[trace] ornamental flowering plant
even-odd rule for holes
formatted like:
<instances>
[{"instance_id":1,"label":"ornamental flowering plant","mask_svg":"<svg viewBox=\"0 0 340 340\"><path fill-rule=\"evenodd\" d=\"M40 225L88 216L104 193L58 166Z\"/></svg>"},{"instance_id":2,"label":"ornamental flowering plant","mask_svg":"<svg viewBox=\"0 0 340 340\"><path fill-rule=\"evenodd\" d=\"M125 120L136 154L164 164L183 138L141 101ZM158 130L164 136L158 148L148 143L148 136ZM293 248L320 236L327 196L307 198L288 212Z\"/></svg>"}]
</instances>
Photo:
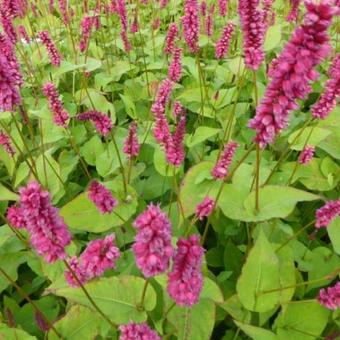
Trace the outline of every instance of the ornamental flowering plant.
<instances>
[{"instance_id":1,"label":"ornamental flowering plant","mask_svg":"<svg viewBox=\"0 0 340 340\"><path fill-rule=\"evenodd\" d=\"M336 339L340 336L340 111L338 104L340 92L339 0L83 0L0 0L0 339L85 339L143 340Z\"/></svg>"}]
</instances>

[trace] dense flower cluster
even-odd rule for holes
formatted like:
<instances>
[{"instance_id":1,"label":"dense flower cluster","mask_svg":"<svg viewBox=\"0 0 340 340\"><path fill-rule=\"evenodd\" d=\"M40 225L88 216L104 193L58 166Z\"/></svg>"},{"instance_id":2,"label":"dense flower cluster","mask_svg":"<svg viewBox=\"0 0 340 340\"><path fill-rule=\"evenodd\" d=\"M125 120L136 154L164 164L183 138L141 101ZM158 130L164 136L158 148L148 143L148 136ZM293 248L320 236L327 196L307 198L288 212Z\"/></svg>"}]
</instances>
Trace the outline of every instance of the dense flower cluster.
<instances>
[{"instance_id":1,"label":"dense flower cluster","mask_svg":"<svg viewBox=\"0 0 340 340\"><path fill-rule=\"evenodd\" d=\"M53 114L53 117L55 124L62 127L66 127L69 116L68 112L64 109L61 101L60 101L58 92L53 83L46 83L43 87L43 92L49 103L49 107Z\"/></svg>"},{"instance_id":2,"label":"dense flower cluster","mask_svg":"<svg viewBox=\"0 0 340 340\"><path fill-rule=\"evenodd\" d=\"M39 34L39 36L47 51L49 55L50 59L52 65L59 67L61 62L61 57L58 51L49 34L48 31L41 31Z\"/></svg>"},{"instance_id":3,"label":"dense flower cluster","mask_svg":"<svg viewBox=\"0 0 340 340\"><path fill-rule=\"evenodd\" d=\"M26 223L23 215L22 208L16 205L12 205L7 209L7 213L6 217L11 225L17 228L24 228L26 227Z\"/></svg>"},{"instance_id":4,"label":"dense flower cluster","mask_svg":"<svg viewBox=\"0 0 340 340\"><path fill-rule=\"evenodd\" d=\"M167 289L171 298L175 300L176 304L184 306L191 306L197 303L199 300L200 293L203 285L203 276L201 271L202 259L205 250L199 245L199 238L197 235L193 235L186 239L180 238L177 242L177 249L173 261L173 266L172 270L168 275L168 284Z\"/></svg>"},{"instance_id":5,"label":"dense flower cluster","mask_svg":"<svg viewBox=\"0 0 340 340\"><path fill-rule=\"evenodd\" d=\"M200 4L200 12L203 17L205 17L207 12L207 4L205 0L202 0Z\"/></svg>"},{"instance_id":6,"label":"dense flower cluster","mask_svg":"<svg viewBox=\"0 0 340 340\"><path fill-rule=\"evenodd\" d=\"M212 170L211 173L214 178L218 179L222 179L226 177L227 176L229 167L231 163L236 150L239 145L235 141L231 141L225 145L224 149L219 158L216 164Z\"/></svg>"},{"instance_id":7,"label":"dense flower cluster","mask_svg":"<svg viewBox=\"0 0 340 340\"><path fill-rule=\"evenodd\" d=\"M184 113L183 108L180 102L179 101L175 101L173 105L173 108L172 113L174 118L178 117L182 114Z\"/></svg>"},{"instance_id":8,"label":"dense flower cluster","mask_svg":"<svg viewBox=\"0 0 340 340\"><path fill-rule=\"evenodd\" d=\"M317 65L329 54L330 48L328 43L329 39L327 34L327 30L331 23L332 17L334 10L328 1L322 0L320 3L306 2L307 11L305 15L304 23L294 31L290 40L279 57L275 62L269 73L271 81L267 87L263 98L256 110L256 115L250 122L249 126L256 130L257 134L255 139L261 148L274 141L275 137L288 123L288 116L289 112L298 107L297 100L305 98L311 90L309 82L316 79L318 75L314 68Z\"/></svg>"},{"instance_id":9,"label":"dense flower cluster","mask_svg":"<svg viewBox=\"0 0 340 340\"><path fill-rule=\"evenodd\" d=\"M115 243L115 234L110 234L103 239L99 239L89 242L86 248L78 259L75 255L67 261L72 270L65 270L65 277L70 286L75 287L79 286L79 284L74 276L72 272L73 270L81 284L83 284L96 277L102 276L106 270L115 268L116 264L116 260L120 257L120 252Z\"/></svg>"},{"instance_id":10,"label":"dense flower cluster","mask_svg":"<svg viewBox=\"0 0 340 340\"><path fill-rule=\"evenodd\" d=\"M178 28L176 24L177 23L171 23L169 26L167 34L165 40L164 53L167 54L172 54L174 48L174 44L178 34Z\"/></svg>"},{"instance_id":11,"label":"dense flower cluster","mask_svg":"<svg viewBox=\"0 0 340 340\"><path fill-rule=\"evenodd\" d=\"M291 7L289 12L287 16L287 21L290 22L296 22L298 18L299 10L299 8L301 0L290 0L290 3Z\"/></svg>"},{"instance_id":12,"label":"dense flower cluster","mask_svg":"<svg viewBox=\"0 0 340 340\"><path fill-rule=\"evenodd\" d=\"M206 196L203 201L196 206L196 215L199 220L203 220L205 218L203 217L208 217L214 209L215 203L214 199L210 198L211 197Z\"/></svg>"},{"instance_id":13,"label":"dense flower cluster","mask_svg":"<svg viewBox=\"0 0 340 340\"><path fill-rule=\"evenodd\" d=\"M135 255L137 265L145 277L151 277L164 272L168 269L170 259L173 254L173 249L171 243L171 225L169 220L165 213L161 211L160 207L156 205L150 204L145 211L138 216L132 225L138 230L133 247L133 251Z\"/></svg>"},{"instance_id":14,"label":"dense flower cluster","mask_svg":"<svg viewBox=\"0 0 340 340\"><path fill-rule=\"evenodd\" d=\"M123 150L129 159L133 158L138 156L140 148L140 145L138 141L137 130L137 124L133 121L130 125L128 135L124 142L124 146Z\"/></svg>"},{"instance_id":15,"label":"dense flower cluster","mask_svg":"<svg viewBox=\"0 0 340 340\"><path fill-rule=\"evenodd\" d=\"M234 31L235 26L234 24L230 22L224 28L221 35L220 39L217 41L215 49L215 55L217 59L221 59L225 57L227 55L229 48L231 37Z\"/></svg>"},{"instance_id":16,"label":"dense flower cluster","mask_svg":"<svg viewBox=\"0 0 340 340\"><path fill-rule=\"evenodd\" d=\"M182 67L181 63L182 55L182 49L178 47L176 47L173 52L173 58L171 63L169 67L169 70L168 75L169 79L175 82L177 82L180 80L182 72Z\"/></svg>"},{"instance_id":17,"label":"dense flower cluster","mask_svg":"<svg viewBox=\"0 0 340 340\"><path fill-rule=\"evenodd\" d=\"M302 151L300 155L299 156L299 160L298 158L299 163L305 165L309 163L312 159L314 154L315 148L312 146L307 145Z\"/></svg>"},{"instance_id":18,"label":"dense flower cluster","mask_svg":"<svg viewBox=\"0 0 340 340\"><path fill-rule=\"evenodd\" d=\"M112 128L112 122L110 118L106 115L102 113L97 111L92 110L79 114L76 118L82 121L90 121L94 124L96 129L99 134L103 136L107 136L110 132Z\"/></svg>"},{"instance_id":19,"label":"dense flower cluster","mask_svg":"<svg viewBox=\"0 0 340 340\"><path fill-rule=\"evenodd\" d=\"M1 6L0 7L0 22L4 32L8 39L14 44L17 42L17 34L15 28L13 24L13 17L9 11L5 8Z\"/></svg>"},{"instance_id":20,"label":"dense flower cluster","mask_svg":"<svg viewBox=\"0 0 340 340\"><path fill-rule=\"evenodd\" d=\"M131 50L131 45L128 39L127 33L128 31L128 22L127 11L126 7L125 0L117 0L116 5L116 11L118 14L120 19L121 25L121 31L120 35L123 42L125 51L128 52Z\"/></svg>"},{"instance_id":21,"label":"dense flower cluster","mask_svg":"<svg viewBox=\"0 0 340 340\"><path fill-rule=\"evenodd\" d=\"M99 28L100 24L99 16L85 16L81 21L81 37L80 41L79 46L81 52L85 52L87 50L91 33L91 31L94 27L97 29Z\"/></svg>"},{"instance_id":22,"label":"dense flower cluster","mask_svg":"<svg viewBox=\"0 0 340 340\"><path fill-rule=\"evenodd\" d=\"M184 38L189 48L190 52L197 53L199 49L198 43L199 35L199 26L198 5L197 0L185 0L184 9L184 16L182 17L182 21Z\"/></svg>"},{"instance_id":23,"label":"dense flower cluster","mask_svg":"<svg viewBox=\"0 0 340 340\"><path fill-rule=\"evenodd\" d=\"M315 226L316 228L327 227L331 221L335 218L340 215L340 199L332 201L328 201L323 207L319 208L316 212L316 221Z\"/></svg>"},{"instance_id":24,"label":"dense flower cluster","mask_svg":"<svg viewBox=\"0 0 340 340\"><path fill-rule=\"evenodd\" d=\"M325 85L324 90L319 99L313 106L311 110L312 114L314 118L323 119L327 118L336 105L337 99L340 95L340 54L337 54L330 68L329 73L330 78Z\"/></svg>"},{"instance_id":25,"label":"dense flower cluster","mask_svg":"<svg viewBox=\"0 0 340 340\"><path fill-rule=\"evenodd\" d=\"M161 337L158 336L156 332L149 328L149 326L145 323L138 324L136 323L130 322L129 324L125 325L120 325L119 329L121 333L119 340L161 340Z\"/></svg>"},{"instance_id":26,"label":"dense flower cluster","mask_svg":"<svg viewBox=\"0 0 340 340\"><path fill-rule=\"evenodd\" d=\"M87 279L89 279L102 276L106 270L115 268L116 264L116 260L120 257L120 253L119 249L115 245L115 234L111 234L102 239L98 239L90 242L80 257L80 262L83 269L86 274Z\"/></svg>"},{"instance_id":27,"label":"dense flower cluster","mask_svg":"<svg viewBox=\"0 0 340 340\"><path fill-rule=\"evenodd\" d=\"M340 282L337 282L333 287L329 287L325 289L321 289L319 293L318 299L319 303L323 305L327 308L331 310L335 310L339 308L340 308Z\"/></svg>"},{"instance_id":28,"label":"dense flower cluster","mask_svg":"<svg viewBox=\"0 0 340 340\"><path fill-rule=\"evenodd\" d=\"M273 24L273 18L275 21L275 13L272 9L273 2L276 0L263 0L263 21L266 26L268 26L271 24Z\"/></svg>"},{"instance_id":29,"label":"dense flower cluster","mask_svg":"<svg viewBox=\"0 0 340 340\"><path fill-rule=\"evenodd\" d=\"M58 0L59 8L60 12L63 22L65 25L69 25L71 19L69 14L68 7L68 1L66 0Z\"/></svg>"},{"instance_id":30,"label":"dense flower cluster","mask_svg":"<svg viewBox=\"0 0 340 340\"><path fill-rule=\"evenodd\" d=\"M15 154L15 150L13 148L11 143L10 138L8 135L1 131L0 132L0 145L2 145L5 151L11 156L13 156Z\"/></svg>"},{"instance_id":31,"label":"dense flower cluster","mask_svg":"<svg viewBox=\"0 0 340 340\"><path fill-rule=\"evenodd\" d=\"M265 31L266 27L264 23L264 15L263 11L259 7L259 0L239 0L238 6L238 10L241 22L241 26L243 33L243 48L245 56L245 63L249 68L253 70L257 70L262 63L264 59L264 54L263 47Z\"/></svg>"},{"instance_id":32,"label":"dense flower cluster","mask_svg":"<svg viewBox=\"0 0 340 340\"><path fill-rule=\"evenodd\" d=\"M59 210L52 205L50 196L48 192L43 190L38 182L31 182L28 186L20 189L20 205L25 222L26 227L30 235L30 241L32 245L36 250L38 254L44 257L46 261L52 263L59 259L63 259L66 257L65 248L71 241L71 236L63 219L59 214Z\"/></svg>"},{"instance_id":33,"label":"dense flower cluster","mask_svg":"<svg viewBox=\"0 0 340 340\"><path fill-rule=\"evenodd\" d=\"M107 213L111 213L118 203L116 199L113 197L111 192L104 186L98 182L96 181L92 181L89 186L88 191L88 196L91 201L96 205L100 212L104 214Z\"/></svg>"}]
</instances>

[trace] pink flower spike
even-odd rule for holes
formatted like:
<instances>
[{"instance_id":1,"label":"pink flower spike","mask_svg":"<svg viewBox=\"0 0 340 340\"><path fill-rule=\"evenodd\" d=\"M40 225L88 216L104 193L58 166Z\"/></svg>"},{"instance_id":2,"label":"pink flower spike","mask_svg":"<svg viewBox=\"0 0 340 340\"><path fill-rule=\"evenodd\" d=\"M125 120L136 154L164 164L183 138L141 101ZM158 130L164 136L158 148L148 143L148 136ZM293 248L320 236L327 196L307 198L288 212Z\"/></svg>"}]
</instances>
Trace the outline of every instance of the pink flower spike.
<instances>
[{"instance_id":1,"label":"pink flower spike","mask_svg":"<svg viewBox=\"0 0 340 340\"><path fill-rule=\"evenodd\" d=\"M183 28L184 38L189 48L190 52L195 53L199 51L198 41L199 37L199 26L198 5L197 0L185 0L184 9L184 15L182 18L182 22Z\"/></svg>"},{"instance_id":2,"label":"pink flower spike","mask_svg":"<svg viewBox=\"0 0 340 340\"><path fill-rule=\"evenodd\" d=\"M63 219L59 214L59 209L52 206L50 194L42 189L40 185L36 182L31 182L28 186L20 189L20 204L27 229L30 235L30 242L37 252L38 254L43 256L47 262L52 263L59 259L65 259L66 255L65 248L71 241L71 236Z\"/></svg>"},{"instance_id":3,"label":"pink flower spike","mask_svg":"<svg viewBox=\"0 0 340 340\"><path fill-rule=\"evenodd\" d=\"M160 9L162 9L166 8L166 7L168 4L169 0L160 0Z\"/></svg>"},{"instance_id":4,"label":"pink flower spike","mask_svg":"<svg viewBox=\"0 0 340 340\"><path fill-rule=\"evenodd\" d=\"M222 179L226 177L227 176L229 167L231 163L236 150L239 145L239 144L233 141L231 141L225 145L222 154L221 154L219 159L214 167L211 172L212 176L217 179Z\"/></svg>"},{"instance_id":5,"label":"pink flower spike","mask_svg":"<svg viewBox=\"0 0 340 340\"><path fill-rule=\"evenodd\" d=\"M19 25L18 27L18 31L20 35L24 40L27 44L30 43L30 39L26 30L24 26L23 25Z\"/></svg>"},{"instance_id":6,"label":"pink flower spike","mask_svg":"<svg viewBox=\"0 0 340 340\"><path fill-rule=\"evenodd\" d=\"M202 0L200 4L200 12L203 17L205 17L207 12L207 4L205 0Z\"/></svg>"},{"instance_id":7,"label":"pink flower spike","mask_svg":"<svg viewBox=\"0 0 340 340\"><path fill-rule=\"evenodd\" d=\"M1 4L0 9L0 22L3 30L5 34L12 43L15 44L17 41L17 35L13 22L13 17L6 8L3 8Z\"/></svg>"},{"instance_id":8,"label":"pink flower spike","mask_svg":"<svg viewBox=\"0 0 340 340\"><path fill-rule=\"evenodd\" d=\"M68 260L67 261L72 270L76 275L81 284L85 284L88 280L84 269L80 263L78 257L74 256ZM73 274L70 270L66 270L64 273L65 278L68 283L71 287L79 287L79 284Z\"/></svg>"},{"instance_id":9,"label":"pink flower spike","mask_svg":"<svg viewBox=\"0 0 340 340\"><path fill-rule=\"evenodd\" d=\"M288 125L289 113L298 107L297 99L305 99L311 91L310 82L315 81L319 74L313 69L321 63L324 58L327 57L331 49L327 32L328 27L331 25L332 17L335 12L334 8L328 0L322 0L318 3L309 1L305 2L307 11L302 25L294 30L290 40L286 45L281 54L274 62L269 72L269 76L271 80L267 87L260 105L256 109L256 115L249 123L249 127L256 130L257 134L255 140L263 149L268 143L273 143L277 134Z\"/></svg>"},{"instance_id":10,"label":"pink flower spike","mask_svg":"<svg viewBox=\"0 0 340 340\"><path fill-rule=\"evenodd\" d=\"M184 112L184 110L180 102L179 101L175 101L173 105L173 117L176 118L181 116Z\"/></svg>"},{"instance_id":11,"label":"pink flower spike","mask_svg":"<svg viewBox=\"0 0 340 340\"><path fill-rule=\"evenodd\" d=\"M217 59L221 59L223 58L227 55L229 48L231 37L234 31L235 25L232 23L228 23L224 28L221 36L219 40L217 41L215 51L215 55Z\"/></svg>"},{"instance_id":12,"label":"pink flower spike","mask_svg":"<svg viewBox=\"0 0 340 340\"><path fill-rule=\"evenodd\" d=\"M319 99L312 107L311 111L314 118L323 119L327 118L331 112L336 106L337 102L337 99L340 95L340 53L338 53L334 59L328 73L329 73L330 78L325 85L324 90Z\"/></svg>"},{"instance_id":13,"label":"pink flower spike","mask_svg":"<svg viewBox=\"0 0 340 340\"><path fill-rule=\"evenodd\" d=\"M133 121L130 125L128 135L124 142L124 145L123 152L128 156L126 157L130 159L138 156L140 148L140 145L138 141L137 128L137 124Z\"/></svg>"},{"instance_id":14,"label":"pink flower spike","mask_svg":"<svg viewBox=\"0 0 340 340\"><path fill-rule=\"evenodd\" d=\"M133 225L138 231L132 248L135 255L137 266L142 272L145 277L151 277L164 272L168 269L170 259L173 253L173 249L171 243L171 224L168 218L158 205L150 204L144 212L140 214L134 222Z\"/></svg>"},{"instance_id":15,"label":"pink flower spike","mask_svg":"<svg viewBox=\"0 0 340 340\"><path fill-rule=\"evenodd\" d=\"M168 283L167 290L171 298L175 300L176 304L183 306L188 306L190 307L199 302L199 298L203 285L203 276L201 271L202 259L205 250L200 245L198 235L192 235L187 240L180 238L177 243L177 248L173 260L173 269L168 275Z\"/></svg>"},{"instance_id":16,"label":"pink flower spike","mask_svg":"<svg viewBox=\"0 0 340 340\"><path fill-rule=\"evenodd\" d=\"M298 162L301 164L306 165L312 160L314 153L315 149L313 146L307 145L302 151L299 157Z\"/></svg>"},{"instance_id":17,"label":"pink flower spike","mask_svg":"<svg viewBox=\"0 0 340 340\"><path fill-rule=\"evenodd\" d=\"M203 220L205 218L203 217L208 217L212 212L214 208L215 204L215 200L207 196L206 196L203 201L196 206L196 215L199 220Z\"/></svg>"},{"instance_id":18,"label":"pink flower spike","mask_svg":"<svg viewBox=\"0 0 340 340\"><path fill-rule=\"evenodd\" d=\"M263 21L264 13L259 7L259 0L239 0L238 8L238 12L240 17L241 22L241 26L243 33L243 46L245 57L245 63L247 67L253 70L257 70L263 62L265 55L263 49L264 38L265 30L265 25Z\"/></svg>"},{"instance_id":19,"label":"pink flower spike","mask_svg":"<svg viewBox=\"0 0 340 340\"><path fill-rule=\"evenodd\" d=\"M318 299L319 303L323 305L327 308L331 310L337 310L340 306L340 282L338 281L333 287L329 287L325 289L321 289L319 293Z\"/></svg>"},{"instance_id":20,"label":"pink flower spike","mask_svg":"<svg viewBox=\"0 0 340 340\"><path fill-rule=\"evenodd\" d=\"M219 12L220 16L225 17L227 13L228 0L218 0L218 2Z\"/></svg>"},{"instance_id":21,"label":"pink flower spike","mask_svg":"<svg viewBox=\"0 0 340 340\"><path fill-rule=\"evenodd\" d=\"M215 9L215 5L211 3L205 24L205 31L207 36L210 37L213 35L214 29L214 22L213 18Z\"/></svg>"},{"instance_id":22,"label":"pink flower spike","mask_svg":"<svg viewBox=\"0 0 340 340\"><path fill-rule=\"evenodd\" d=\"M116 199L113 197L111 192L104 186L95 180L90 183L88 190L88 196L91 201L96 205L98 209L102 214L111 213L118 203Z\"/></svg>"},{"instance_id":23,"label":"pink flower spike","mask_svg":"<svg viewBox=\"0 0 340 340\"><path fill-rule=\"evenodd\" d=\"M89 279L102 276L106 270L110 269L114 269L116 266L116 260L120 257L120 253L119 249L115 245L115 234L113 233L102 239L98 239L90 242L87 246L85 250L80 257L80 261L82 268L86 274L86 278Z\"/></svg>"},{"instance_id":24,"label":"pink flower spike","mask_svg":"<svg viewBox=\"0 0 340 340\"><path fill-rule=\"evenodd\" d=\"M24 218L22 209L21 207L16 205L11 205L13 206L8 207L6 217L10 224L14 227L19 229L24 228L26 228L26 223Z\"/></svg>"},{"instance_id":25,"label":"pink flower spike","mask_svg":"<svg viewBox=\"0 0 340 340\"><path fill-rule=\"evenodd\" d=\"M176 37L177 39L178 32L178 28L176 24L177 23L171 23L169 26L166 38L165 40L164 53L168 55L172 54L172 52L174 48L174 44Z\"/></svg>"},{"instance_id":26,"label":"pink flower spike","mask_svg":"<svg viewBox=\"0 0 340 340\"><path fill-rule=\"evenodd\" d=\"M59 67L61 62L61 57L58 51L49 34L48 31L41 31L40 33L39 31L39 36L47 51L50 57L51 64L54 66L55 66Z\"/></svg>"},{"instance_id":27,"label":"pink flower spike","mask_svg":"<svg viewBox=\"0 0 340 340\"><path fill-rule=\"evenodd\" d=\"M12 146L10 139L10 137L6 134L5 133L0 131L0 145L2 145L5 151L12 157L14 156L15 152L15 151Z\"/></svg>"},{"instance_id":28,"label":"pink flower spike","mask_svg":"<svg viewBox=\"0 0 340 340\"><path fill-rule=\"evenodd\" d=\"M173 81L174 82L179 82L180 78L181 78L182 70L181 60L182 58L182 49L177 47L174 50L173 54L173 58L171 63L169 67L168 75L169 79Z\"/></svg>"},{"instance_id":29,"label":"pink flower spike","mask_svg":"<svg viewBox=\"0 0 340 340\"><path fill-rule=\"evenodd\" d=\"M58 0L59 8L60 12L63 22L66 26L69 25L71 20L70 17L68 10L68 1L66 0Z\"/></svg>"},{"instance_id":30,"label":"pink flower spike","mask_svg":"<svg viewBox=\"0 0 340 340\"><path fill-rule=\"evenodd\" d=\"M161 337L158 336L156 332L149 328L149 326L145 323L138 324L136 323L131 322L128 324L119 326L119 329L121 333L119 340L161 340Z\"/></svg>"},{"instance_id":31,"label":"pink flower spike","mask_svg":"<svg viewBox=\"0 0 340 340\"><path fill-rule=\"evenodd\" d=\"M59 95L53 83L46 83L43 87L43 92L49 103L49 107L51 111L53 114L53 119L55 124L62 127L66 128L67 126L67 122L69 118L69 116L68 112L64 110L62 103L59 98Z\"/></svg>"},{"instance_id":32,"label":"pink flower spike","mask_svg":"<svg viewBox=\"0 0 340 340\"><path fill-rule=\"evenodd\" d=\"M328 201L323 207L319 208L316 212L316 220L315 227L319 229L319 228L323 227L327 228L333 219L340 215L340 199L332 201Z\"/></svg>"},{"instance_id":33,"label":"pink flower spike","mask_svg":"<svg viewBox=\"0 0 340 340\"><path fill-rule=\"evenodd\" d=\"M290 0L290 3L291 7L286 19L289 22L296 22L298 18L299 10L299 8L301 0Z\"/></svg>"},{"instance_id":34,"label":"pink flower spike","mask_svg":"<svg viewBox=\"0 0 340 340\"><path fill-rule=\"evenodd\" d=\"M106 115L102 113L97 111L92 110L79 114L77 117L78 120L85 121L90 121L94 124L96 129L99 134L103 136L107 136L110 132L112 128L112 122L110 118Z\"/></svg>"}]
</instances>

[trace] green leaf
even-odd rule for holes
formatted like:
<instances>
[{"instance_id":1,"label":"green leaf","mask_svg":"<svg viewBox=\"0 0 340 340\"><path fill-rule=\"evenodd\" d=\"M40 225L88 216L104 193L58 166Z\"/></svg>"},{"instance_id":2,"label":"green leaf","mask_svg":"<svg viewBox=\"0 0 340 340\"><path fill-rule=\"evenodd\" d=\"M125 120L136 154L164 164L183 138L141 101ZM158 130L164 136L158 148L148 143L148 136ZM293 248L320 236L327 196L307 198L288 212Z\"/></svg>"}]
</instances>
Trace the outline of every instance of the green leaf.
<instances>
[{"instance_id":1,"label":"green leaf","mask_svg":"<svg viewBox=\"0 0 340 340\"><path fill-rule=\"evenodd\" d=\"M254 340L278 340L279 338L277 335L265 329L246 324L236 321L234 321L235 323L240 329Z\"/></svg>"},{"instance_id":2,"label":"green leaf","mask_svg":"<svg viewBox=\"0 0 340 340\"><path fill-rule=\"evenodd\" d=\"M0 266L8 275L13 281L16 281L18 277L17 268L18 270L19 265L27 261L27 253L25 252L16 252L14 253L10 253L4 254L0 256ZM1 274L0 277L0 293L5 289L11 284L8 279Z\"/></svg>"},{"instance_id":3,"label":"green leaf","mask_svg":"<svg viewBox=\"0 0 340 340\"><path fill-rule=\"evenodd\" d=\"M115 323L120 324L124 324L131 321L138 322L144 322L147 318L146 311L150 311L154 309L156 305L156 294L152 286L148 285L145 297L144 306L144 310L138 307L139 305L145 283L144 279L133 276L122 276L120 277L100 278L85 285L87 291L102 311ZM75 303L89 307L93 309L91 304L80 288L75 288L67 287L65 288L58 288L53 291L56 295L62 296Z\"/></svg>"},{"instance_id":4,"label":"green leaf","mask_svg":"<svg viewBox=\"0 0 340 340\"><path fill-rule=\"evenodd\" d=\"M277 333L281 339L312 340L318 338L322 333L327 323L330 312L316 301L312 301L296 301L284 306L275 322L275 326L277 329Z\"/></svg>"},{"instance_id":5,"label":"green leaf","mask_svg":"<svg viewBox=\"0 0 340 340\"><path fill-rule=\"evenodd\" d=\"M295 150L299 150L299 151L303 149L308 138L308 144L313 146L317 146L320 142L327 138L332 132L331 131L324 128L316 127L308 127L303 130L299 129L295 131L289 136L288 141L290 145L291 143L291 149ZM293 140L297 138L295 141Z\"/></svg>"},{"instance_id":6,"label":"green leaf","mask_svg":"<svg viewBox=\"0 0 340 340\"><path fill-rule=\"evenodd\" d=\"M328 234L333 246L334 251L339 255L340 255L340 217L337 217L331 222L327 228L327 230Z\"/></svg>"},{"instance_id":7,"label":"green leaf","mask_svg":"<svg viewBox=\"0 0 340 340\"><path fill-rule=\"evenodd\" d=\"M214 198L220 185L219 181L214 181L202 180L202 172L207 173L208 170L209 174L211 170L214 165L212 162L201 162L188 170L183 180L180 190L180 197L184 213L185 216L189 216L195 212L196 205L202 201L209 191L209 197Z\"/></svg>"},{"instance_id":8,"label":"green leaf","mask_svg":"<svg viewBox=\"0 0 340 340\"><path fill-rule=\"evenodd\" d=\"M226 184L220 197L219 206L224 214L228 217L232 219L250 222L257 221L264 221L273 218L285 218L292 212L296 204L301 201L309 201L321 199L320 197L305 191L299 190L291 187L270 185L260 188L259 193L259 211L255 211L255 193L254 191L249 194L247 189L238 185L232 184Z\"/></svg>"},{"instance_id":9,"label":"green leaf","mask_svg":"<svg viewBox=\"0 0 340 340\"><path fill-rule=\"evenodd\" d=\"M169 312L168 317L169 321L174 325L177 330L177 340L187 340L191 339L200 340L207 340L211 339L211 336L214 325L215 319L215 306L213 302L205 299L201 299L199 303L195 305L191 308L183 308L176 306Z\"/></svg>"},{"instance_id":10,"label":"green leaf","mask_svg":"<svg viewBox=\"0 0 340 340\"><path fill-rule=\"evenodd\" d=\"M17 201L18 199L18 195L14 193L5 187L4 185L0 184L0 201Z\"/></svg>"},{"instance_id":11,"label":"green leaf","mask_svg":"<svg viewBox=\"0 0 340 340\"><path fill-rule=\"evenodd\" d=\"M280 288L280 284L279 261L271 245L267 240L262 230L256 241L254 246L249 253L246 262L243 267L241 275L238 280L236 289L241 303L249 310L259 312L265 312L275 307L279 302L280 295L277 291L269 293L265 293L265 291Z\"/></svg>"},{"instance_id":12,"label":"green leaf","mask_svg":"<svg viewBox=\"0 0 340 340\"><path fill-rule=\"evenodd\" d=\"M278 46L281 40L281 29L282 25L280 24L275 24L277 25L270 26L267 31L266 34L264 45L264 51L268 51L273 49Z\"/></svg>"},{"instance_id":13,"label":"green leaf","mask_svg":"<svg viewBox=\"0 0 340 340\"><path fill-rule=\"evenodd\" d=\"M136 119L137 117L136 112L136 108L134 103L132 99L129 95L124 95L120 94L120 96L125 106L126 113L133 119Z\"/></svg>"},{"instance_id":14,"label":"green leaf","mask_svg":"<svg viewBox=\"0 0 340 340\"><path fill-rule=\"evenodd\" d=\"M236 294L229 297L224 303L218 305L225 310L231 315L233 319L244 322L250 322L251 320L251 312L244 308L240 301L238 296Z\"/></svg>"},{"instance_id":15,"label":"green leaf","mask_svg":"<svg viewBox=\"0 0 340 340\"><path fill-rule=\"evenodd\" d=\"M94 166L96 164L96 160L100 155L104 153L105 149L103 144L99 136L98 135L94 135L91 139L86 142L80 149L80 154L84 157L86 162L90 165Z\"/></svg>"},{"instance_id":16,"label":"green leaf","mask_svg":"<svg viewBox=\"0 0 340 340\"><path fill-rule=\"evenodd\" d=\"M67 225L71 228L79 230L97 233L102 232L121 225L131 217L135 213L137 206L137 195L135 191L132 187L128 186L128 199L124 201L123 184L117 180L112 182L106 182L105 186L113 191L113 195L118 201L118 205L111 214L101 214L93 202L88 199L87 193L82 193L63 207L60 211L61 216L63 216ZM116 210L120 217L115 214Z\"/></svg>"},{"instance_id":17,"label":"green leaf","mask_svg":"<svg viewBox=\"0 0 340 340\"><path fill-rule=\"evenodd\" d=\"M219 129L202 126L201 126L197 128L192 136L191 136L186 140L186 144L189 148L194 146L205 141L214 136L222 130Z\"/></svg>"},{"instance_id":18,"label":"green leaf","mask_svg":"<svg viewBox=\"0 0 340 340\"><path fill-rule=\"evenodd\" d=\"M86 307L79 305L73 305L64 317L57 321L54 326L57 330L64 338L69 340L88 339L95 339L96 335L100 335L100 325L106 322L98 315L94 315L94 312L90 309ZM59 339L51 329L48 334L48 337L50 340Z\"/></svg>"},{"instance_id":19,"label":"green leaf","mask_svg":"<svg viewBox=\"0 0 340 340\"><path fill-rule=\"evenodd\" d=\"M5 324L1 323L0 326L0 338L5 340L19 340L17 339L24 340L31 340L38 339L35 337L30 335L24 331L20 329L15 328L11 328Z\"/></svg>"}]
</instances>

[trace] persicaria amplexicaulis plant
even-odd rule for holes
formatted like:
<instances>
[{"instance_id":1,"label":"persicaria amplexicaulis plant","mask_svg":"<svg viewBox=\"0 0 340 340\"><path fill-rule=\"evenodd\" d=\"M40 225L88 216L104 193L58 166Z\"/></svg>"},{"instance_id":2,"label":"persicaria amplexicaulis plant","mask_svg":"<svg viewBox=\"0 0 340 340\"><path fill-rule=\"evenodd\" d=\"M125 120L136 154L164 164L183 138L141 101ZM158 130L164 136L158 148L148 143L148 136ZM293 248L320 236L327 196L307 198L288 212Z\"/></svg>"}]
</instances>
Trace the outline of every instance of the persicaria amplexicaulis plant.
<instances>
[{"instance_id":1,"label":"persicaria amplexicaulis plant","mask_svg":"<svg viewBox=\"0 0 340 340\"><path fill-rule=\"evenodd\" d=\"M340 252L339 246L340 210L339 187L340 182L339 101L340 62L338 38L340 6L338 0L215 0L152 1L102 0L0 0L0 217L0 311L2 316L0 338L74 339L169 340L183 339L190 340L265 338L276 339L335 339L338 335Z\"/></svg>"}]
</instances>

